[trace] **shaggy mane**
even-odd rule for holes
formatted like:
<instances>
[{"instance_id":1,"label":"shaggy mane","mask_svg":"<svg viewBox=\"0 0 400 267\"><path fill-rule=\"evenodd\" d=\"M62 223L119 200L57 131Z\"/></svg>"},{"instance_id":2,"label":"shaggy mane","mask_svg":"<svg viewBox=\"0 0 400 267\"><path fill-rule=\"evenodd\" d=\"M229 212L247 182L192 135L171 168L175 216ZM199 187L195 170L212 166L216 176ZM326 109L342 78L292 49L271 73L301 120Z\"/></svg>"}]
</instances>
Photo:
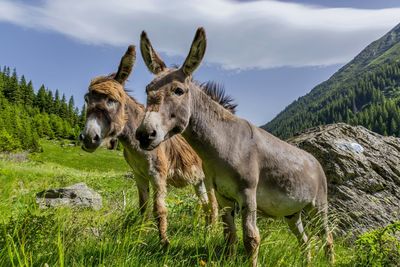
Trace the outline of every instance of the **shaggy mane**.
<instances>
[{"instance_id":1,"label":"shaggy mane","mask_svg":"<svg viewBox=\"0 0 400 267\"><path fill-rule=\"evenodd\" d=\"M237 105L234 101L234 99L229 95L225 94L225 89L223 85L215 82L213 81L210 81L200 84L200 87L203 91L205 93L227 110L231 112L233 114L235 114Z\"/></svg>"},{"instance_id":2,"label":"shaggy mane","mask_svg":"<svg viewBox=\"0 0 400 267\"><path fill-rule=\"evenodd\" d=\"M111 81L116 81L114 80L115 76L115 73L110 73L112 74L101 76L99 76L93 79L92 80L89 87L94 86L100 84L104 82ZM129 94L129 93L133 91L128 89L123 85L121 85L123 89L123 90L126 94L126 96L140 106L144 108L143 104L139 103L134 97ZM111 90L111 92L107 92L103 91L102 93L104 93L108 95L111 94L111 95L117 93L115 90Z\"/></svg>"}]
</instances>

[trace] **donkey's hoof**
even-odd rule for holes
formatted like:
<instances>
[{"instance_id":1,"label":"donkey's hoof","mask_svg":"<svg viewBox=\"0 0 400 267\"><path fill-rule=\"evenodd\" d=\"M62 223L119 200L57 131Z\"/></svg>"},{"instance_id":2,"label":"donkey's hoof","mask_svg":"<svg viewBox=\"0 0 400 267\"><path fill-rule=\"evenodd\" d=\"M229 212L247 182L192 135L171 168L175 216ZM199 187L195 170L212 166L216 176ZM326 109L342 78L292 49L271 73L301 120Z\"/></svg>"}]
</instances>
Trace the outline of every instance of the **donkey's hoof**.
<instances>
[{"instance_id":1,"label":"donkey's hoof","mask_svg":"<svg viewBox=\"0 0 400 267\"><path fill-rule=\"evenodd\" d=\"M170 242L168 238L163 239L161 240L161 244L163 248L163 249L167 249L170 245Z\"/></svg>"},{"instance_id":2,"label":"donkey's hoof","mask_svg":"<svg viewBox=\"0 0 400 267\"><path fill-rule=\"evenodd\" d=\"M228 244L227 251L226 250L226 255L228 258L233 257L237 254L237 242L233 242L233 243Z\"/></svg>"},{"instance_id":3,"label":"donkey's hoof","mask_svg":"<svg viewBox=\"0 0 400 267\"><path fill-rule=\"evenodd\" d=\"M329 255L329 263L332 267L335 263L335 256L333 253Z\"/></svg>"}]
</instances>

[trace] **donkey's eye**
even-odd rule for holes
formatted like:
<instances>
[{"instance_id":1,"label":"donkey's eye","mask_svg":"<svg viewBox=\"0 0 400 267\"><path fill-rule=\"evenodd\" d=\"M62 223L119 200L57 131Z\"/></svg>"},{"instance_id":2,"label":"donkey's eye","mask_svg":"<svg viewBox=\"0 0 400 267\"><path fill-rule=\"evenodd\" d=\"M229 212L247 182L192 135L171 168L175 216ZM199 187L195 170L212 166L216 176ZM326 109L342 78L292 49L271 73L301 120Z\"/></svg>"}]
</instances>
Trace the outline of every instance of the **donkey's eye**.
<instances>
[{"instance_id":1,"label":"donkey's eye","mask_svg":"<svg viewBox=\"0 0 400 267\"><path fill-rule=\"evenodd\" d=\"M116 100L109 98L107 101L108 108L109 107L115 107L115 106L118 102Z\"/></svg>"},{"instance_id":2,"label":"donkey's eye","mask_svg":"<svg viewBox=\"0 0 400 267\"><path fill-rule=\"evenodd\" d=\"M174 90L174 94L180 96L184 94L184 90L182 88L178 87Z\"/></svg>"}]
</instances>

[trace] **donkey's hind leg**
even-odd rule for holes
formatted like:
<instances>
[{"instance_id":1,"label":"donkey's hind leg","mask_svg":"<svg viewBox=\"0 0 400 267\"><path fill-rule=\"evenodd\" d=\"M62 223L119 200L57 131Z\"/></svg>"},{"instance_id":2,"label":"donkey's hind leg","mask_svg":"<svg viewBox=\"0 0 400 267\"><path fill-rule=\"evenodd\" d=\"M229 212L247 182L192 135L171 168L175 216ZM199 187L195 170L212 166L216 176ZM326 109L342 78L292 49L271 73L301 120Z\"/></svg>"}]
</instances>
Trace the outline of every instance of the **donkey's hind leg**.
<instances>
[{"instance_id":1,"label":"donkey's hind leg","mask_svg":"<svg viewBox=\"0 0 400 267\"><path fill-rule=\"evenodd\" d=\"M315 233L319 236L319 238L325 241L325 254L330 263L333 264L335 260L334 257L334 250L333 237L331 232L329 228L328 217L328 206L326 201L319 201L308 210L308 214L310 218L310 222L312 226L316 231Z\"/></svg>"},{"instance_id":2,"label":"donkey's hind leg","mask_svg":"<svg viewBox=\"0 0 400 267\"><path fill-rule=\"evenodd\" d=\"M246 251L250 257L251 261L251 266L257 266L258 253L260 244L260 236L259 231L257 225L257 211L256 192L256 188L255 187L251 188L247 188L242 191L241 206L242 219L243 239L244 244Z\"/></svg>"},{"instance_id":3,"label":"donkey's hind leg","mask_svg":"<svg viewBox=\"0 0 400 267\"><path fill-rule=\"evenodd\" d=\"M317 209L318 234L326 241L325 254L330 263L333 264L335 260L334 255L334 250L333 237L332 233L329 228L328 213L328 205L324 200L324 202L318 205L317 204L316 211Z\"/></svg>"},{"instance_id":4,"label":"donkey's hind leg","mask_svg":"<svg viewBox=\"0 0 400 267\"><path fill-rule=\"evenodd\" d=\"M301 218L301 211L298 212L290 216L285 216L286 222L287 222L289 227L292 232L296 237L301 247L305 249L305 254L307 259L307 263L311 261L311 252L309 247L308 238L304 230L303 224Z\"/></svg>"}]
</instances>

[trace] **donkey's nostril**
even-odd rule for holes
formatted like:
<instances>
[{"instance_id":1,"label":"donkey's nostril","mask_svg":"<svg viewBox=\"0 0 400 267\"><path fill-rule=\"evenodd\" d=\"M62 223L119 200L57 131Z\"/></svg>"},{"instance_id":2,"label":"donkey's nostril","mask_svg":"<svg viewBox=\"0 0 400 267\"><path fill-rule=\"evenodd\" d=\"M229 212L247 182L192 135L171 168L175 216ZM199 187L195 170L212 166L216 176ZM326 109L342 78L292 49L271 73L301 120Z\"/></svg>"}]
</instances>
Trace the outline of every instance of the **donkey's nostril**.
<instances>
[{"instance_id":1,"label":"donkey's nostril","mask_svg":"<svg viewBox=\"0 0 400 267\"><path fill-rule=\"evenodd\" d=\"M81 135L80 133L78 137L79 141L83 141L84 140L84 136L81 132Z\"/></svg>"},{"instance_id":2,"label":"donkey's nostril","mask_svg":"<svg viewBox=\"0 0 400 267\"><path fill-rule=\"evenodd\" d=\"M135 134L135 138L139 141L141 140L143 135L141 131L138 129Z\"/></svg>"},{"instance_id":3,"label":"donkey's nostril","mask_svg":"<svg viewBox=\"0 0 400 267\"><path fill-rule=\"evenodd\" d=\"M152 138L156 137L157 133L156 130L153 130L151 134L150 133L150 137L154 137Z\"/></svg>"},{"instance_id":4,"label":"donkey's nostril","mask_svg":"<svg viewBox=\"0 0 400 267\"><path fill-rule=\"evenodd\" d=\"M99 142L100 141L100 137L97 133L93 139L94 142Z\"/></svg>"}]
</instances>

